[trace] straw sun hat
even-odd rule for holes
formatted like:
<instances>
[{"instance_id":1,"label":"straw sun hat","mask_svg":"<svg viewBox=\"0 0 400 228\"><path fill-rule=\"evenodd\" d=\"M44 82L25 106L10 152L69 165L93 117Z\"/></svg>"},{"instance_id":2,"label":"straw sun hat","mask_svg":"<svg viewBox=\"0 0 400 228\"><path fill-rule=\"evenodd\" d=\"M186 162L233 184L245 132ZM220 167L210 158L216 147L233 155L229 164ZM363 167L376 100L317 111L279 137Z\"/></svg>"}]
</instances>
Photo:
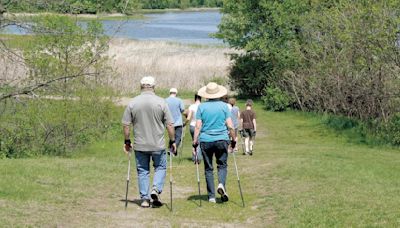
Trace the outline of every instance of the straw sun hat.
<instances>
[{"instance_id":1,"label":"straw sun hat","mask_svg":"<svg viewBox=\"0 0 400 228\"><path fill-rule=\"evenodd\" d=\"M209 99L213 99L220 98L226 95L227 93L227 89L223 86L221 86L213 82L210 82L205 86L199 89L198 91L198 95L204 98Z\"/></svg>"}]
</instances>

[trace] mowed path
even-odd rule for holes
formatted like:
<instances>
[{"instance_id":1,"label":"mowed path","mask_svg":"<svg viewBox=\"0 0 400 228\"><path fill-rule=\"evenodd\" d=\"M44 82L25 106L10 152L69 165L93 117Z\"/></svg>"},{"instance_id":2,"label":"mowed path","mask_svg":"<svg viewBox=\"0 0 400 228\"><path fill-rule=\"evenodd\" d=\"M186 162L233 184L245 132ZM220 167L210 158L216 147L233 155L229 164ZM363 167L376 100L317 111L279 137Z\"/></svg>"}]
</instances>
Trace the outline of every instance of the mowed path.
<instances>
[{"instance_id":1,"label":"mowed path","mask_svg":"<svg viewBox=\"0 0 400 228\"><path fill-rule=\"evenodd\" d=\"M400 154L397 149L385 148L375 148L349 143L347 139L337 135L322 124L320 119L312 115L291 112L283 113L272 113L263 111L261 106L257 104L258 124L257 138L254 155L250 156L237 155L237 163L246 205L242 207L232 156L229 160L227 190L231 200L226 203L209 204L207 200L204 177L203 164L200 165L202 204L200 208L197 190L196 168L190 160L190 136L187 130L182 158L173 158L173 211L169 211L169 168L167 175L164 191L161 196L165 205L160 208L143 209L139 207L135 165L133 161L132 178L129 193L130 204L125 211L124 204L126 181L127 159L122 150L120 140L98 143L89 147L70 158L49 158L6 160L0 160L0 219L5 226L76 227L254 227L295 226L397 226L400 218L398 207L400 191L399 175L400 171Z\"/></svg>"}]
</instances>

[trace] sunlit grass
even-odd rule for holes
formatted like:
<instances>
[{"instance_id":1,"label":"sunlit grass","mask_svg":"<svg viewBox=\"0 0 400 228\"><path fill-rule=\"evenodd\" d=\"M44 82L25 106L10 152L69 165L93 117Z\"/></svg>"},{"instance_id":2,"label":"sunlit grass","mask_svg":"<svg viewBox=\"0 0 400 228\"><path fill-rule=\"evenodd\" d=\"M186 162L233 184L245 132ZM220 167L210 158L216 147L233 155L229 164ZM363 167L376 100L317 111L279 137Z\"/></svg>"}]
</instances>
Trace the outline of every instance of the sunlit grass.
<instances>
[{"instance_id":1,"label":"sunlit grass","mask_svg":"<svg viewBox=\"0 0 400 228\"><path fill-rule=\"evenodd\" d=\"M196 174L195 167L190 160L190 134L186 131L184 149L181 161L178 156L173 159L173 184L174 208L173 212L169 212L169 168L161 200L167 205L157 209L141 209L136 203L130 203L125 212L123 201L125 192L127 159L122 150L122 133L117 128L109 140L96 143L83 149L69 158L48 158L9 160L0 160L0 171L3 175L0 181L0 214L3 226L128 226L134 224L138 226L229 226L248 227L293 226L297 227L368 226L396 227L400 225L400 213L397 206L400 201L399 163L400 159L400 152L393 148L374 147L349 143L347 137L327 128L319 115L294 112L274 113L265 111L256 103L258 127L256 144L253 157L237 154L237 160L246 206L242 208L232 157L229 158L227 189L231 200L225 204L211 204L207 202L204 177L203 164L200 165L202 201L202 208L198 204ZM133 165L129 199L133 200L138 198L136 172ZM115 119L121 119L123 108L119 108ZM243 102L239 101L239 105L243 110Z\"/></svg>"}]
</instances>

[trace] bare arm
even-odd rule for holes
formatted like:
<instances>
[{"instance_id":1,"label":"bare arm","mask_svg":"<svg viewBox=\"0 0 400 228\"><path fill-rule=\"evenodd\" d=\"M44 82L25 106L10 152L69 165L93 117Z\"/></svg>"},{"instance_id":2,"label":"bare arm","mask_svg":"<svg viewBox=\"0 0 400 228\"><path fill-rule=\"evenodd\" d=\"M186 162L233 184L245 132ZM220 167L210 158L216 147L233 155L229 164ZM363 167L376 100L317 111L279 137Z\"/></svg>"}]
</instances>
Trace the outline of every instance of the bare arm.
<instances>
[{"instance_id":1,"label":"bare arm","mask_svg":"<svg viewBox=\"0 0 400 228\"><path fill-rule=\"evenodd\" d=\"M132 144L126 141L129 140L130 142L130 125L123 124L125 125L123 125L123 129L125 142L123 149L124 147L124 151L127 155L131 150L132 148Z\"/></svg>"},{"instance_id":2,"label":"bare arm","mask_svg":"<svg viewBox=\"0 0 400 228\"><path fill-rule=\"evenodd\" d=\"M200 132L200 131L202 127L202 120L196 120L195 131L194 130L193 144L198 144L198 139Z\"/></svg>"},{"instance_id":3,"label":"bare arm","mask_svg":"<svg viewBox=\"0 0 400 228\"><path fill-rule=\"evenodd\" d=\"M256 125L256 119L253 119L254 130L255 132L257 128Z\"/></svg>"},{"instance_id":4,"label":"bare arm","mask_svg":"<svg viewBox=\"0 0 400 228\"><path fill-rule=\"evenodd\" d=\"M167 128L167 132L170 140L169 146L173 153L177 152L176 151L175 134L175 129L172 123L168 123L166 127ZM173 143L171 145L171 142L175 142Z\"/></svg>"},{"instance_id":5,"label":"bare arm","mask_svg":"<svg viewBox=\"0 0 400 228\"><path fill-rule=\"evenodd\" d=\"M123 125L123 129L124 135L125 140L131 139L130 138L130 126L128 125Z\"/></svg>"},{"instance_id":6,"label":"bare arm","mask_svg":"<svg viewBox=\"0 0 400 228\"><path fill-rule=\"evenodd\" d=\"M168 123L170 124L167 124L166 129L167 127L167 132L170 140L173 141L175 141L175 131L174 127L172 123Z\"/></svg>"},{"instance_id":7,"label":"bare arm","mask_svg":"<svg viewBox=\"0 0 400 228\"><path fill-rule=\"evenodd\" d=\"M233 140L235 140L236 137L233 125L233 123L230 117L227 119L226 120L226 125L228 129L230 138Z\"/></svg>"},{"instance_id":8,"label":"bare arm","mask_svg":"<svg viewBox=\"0 0 400 228\"><path fill-rule=\"evenodd\" d=\"M188 113L185 123L186 124L190 122L193 116L193 111L192 110L188 110Z\"/></svg>"}]
</instances>

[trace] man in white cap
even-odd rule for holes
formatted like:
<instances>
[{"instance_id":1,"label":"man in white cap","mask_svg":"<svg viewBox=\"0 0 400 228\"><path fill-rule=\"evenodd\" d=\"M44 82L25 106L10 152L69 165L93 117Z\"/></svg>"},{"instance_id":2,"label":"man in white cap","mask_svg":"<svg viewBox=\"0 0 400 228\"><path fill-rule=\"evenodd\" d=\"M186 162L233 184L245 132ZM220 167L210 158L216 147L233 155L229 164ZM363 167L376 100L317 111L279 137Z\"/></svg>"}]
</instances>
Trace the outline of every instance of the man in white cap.
<instances>
[{"instance_id":1,"label":"man in white cap","mask_svg":"<svg viewBox=\"0 0 400 228\"><path fill-rule=\"evenodd\" d=\"M171 112L174 124L175 136L176 144L177 148L178 148L181 142L181 138L182 134L183 126L182 114L184 110L184 106L183 102L180 98L176 97L178 92L176 88L171 88L169 92L170 92L170 96L166 99L170 112ZM177 155L178 151L175 151L174 155Z\"/></svg>"},{"instance_id":2,"label":"man in white cap","mask_svg":"<svg viewBox=\"0 0 400 228\"><path fill-rule=\"evenodd\" d=\"M209 83L198 91L198 95L209 100L199 105L196 115L196 124L193 142L193 147L195 148L200 145L203 157L208 195L209 202L214 203L216 202L213 170L213 155L215 155L218 172L218 183L217 191L221 196L222 203L228 201L228 195L226 192L225 186L227 171L228 147L230 142L232 148L235 148L236 143L235 138L236 138L231 117L231 113L225 103L220 98L227 94L227 89L213 82Z\"/></svg>"},{"instance_id":3,"label":"man in white cap","mask_svg":"<svg viewBox=\"0 0 400 228\"><path fill-rule=\"evenodd\" d=\"M124 146L124 152L129 153L133 147L135 153L140 197L142 201L140 206L145 207L150 207L150 197L152 198L154 207L162 206L159 196L162 192L166 174L167 163L164 136L165 129L166 127L170 139L169 146L172 151L176 150L173 122L169 109L164 99L156 95L154 91L155 81L153 77L148 76L142 78L140 82L141 86L141 94L133 98L128 105L125 110L122 120L125 139ZM150 171L150 159L153 159L154 175L151 193L149 195ZM130 138L130 126L133 126L134 138L134 142L132 146Z\"/></svg>"}]
</instances>

